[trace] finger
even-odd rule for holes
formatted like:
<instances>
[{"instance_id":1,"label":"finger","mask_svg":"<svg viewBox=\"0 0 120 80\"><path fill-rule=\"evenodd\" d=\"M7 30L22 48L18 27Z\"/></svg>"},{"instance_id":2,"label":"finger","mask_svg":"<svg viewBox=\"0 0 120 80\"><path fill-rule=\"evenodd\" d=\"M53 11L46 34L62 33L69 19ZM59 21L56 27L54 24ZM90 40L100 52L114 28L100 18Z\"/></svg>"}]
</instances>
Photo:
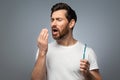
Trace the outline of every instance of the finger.
<instances>
[{"instance_id":1,"label":"finger","mask_svg":"<svg viewBox=\"0 0 120 80\"><path fill-rule=\"evenodd\" d=\"M43 30L42 28L40 35L39 34L39 39L43 39L42 40L46 39L46 35L48 34L48 30L44 28Z\"/></svg>"},{"instance_id":2,"label":"finger","mask_svg":"<svg viewBox=\"0 0 120 80\"><path fill-rule=\"evenodd\" d=\"M37 40L38 44L41 42L42 39L43 41L44 29L42 29L39 35Z\"/></svg>"},{"instance_id":3,"label":"finger","mask_svg":"<svg viewBox=\"0 0 120 80\"><path fill-rule=\"evenodd\" d=\"M42 29L40 37L42 39L44 39L45 31L45 29Z\"/></svg>"},{"instance_id":4,"label":"finger","mask_svg":"<svg viewBox=\"0 0 120 80\"><path fill-rule=\"evenodd\" d=\"M81 72L84 74L88 73L90 71L88 70L80 69L80 73Z\"/></svg>"},{"instance_id":5,"label":"finger","mask_svg":"<svg viewBox=\"0 0 120 80\"><path fill-rule=\"evenodd\" d=\"M86 65L80 65L80 68L83 69L87 70L88 68L88 66Z\"/></svg>"},{"instance_id":6,"label":"finger","mask_svg":"<svg viewBox=\"0 0 120 80\"><path fill-rule=\"evenodd\" d=\"M89 63L85 62L81 62L80 65L80 66L89 67L90 66Z\"/></svg>"},{"instance_id":7,"label":"finger","mask_svg":"<svg viewBox=\"0 0 120 80\"><path fill-rule=\"evenodd\" d=\"M85 63L80 63L80 66L86 67L89 66Z\"/></svg>"},{"instance_id":8,"label":"finger","mask_svg":"<svg viewBox=\"0 0 120 80\"><path fill-rule=\"evenodd\" d=\"M45 37L45 40L49 40L48 39L49 34L48 33Z\"/></svg>"},{"instance_id":9,"label":"finger","mask_svg":"<svg viewBox=\"0 0 120 80\"><path fill-rule=\"evenodd\" d=\"M89 70L89 67L86 65L80 65L80 69Z\"/></svg>"},{"instance_id":10,"label":"finger","mask_svg":"<svg viewBox=\"0 0 120 80\"><path fill-rule=\"evenodd\" d=\"M48 34L48 30L46 29L44 29L43 37L45 40Z\"/></svg>"},{"instance_id":11,"label":"finger","mask_svg":"<svg viewBox=\"0 0 120 80\"><path fill-rule=\"evenodd\" d=\"M89 61L83 60L81 60L80 63L80 69L89 70L89 66L90 66L88 62Z\"/></svg>"},{"instance_id":12,"label":"finger","mask_svg":"<svg viewBox=\"0 0 120 80\"><path fill-rule=\"evenodd\" d=\"M42 29L38 37L38 39L42 39L43 33L44 35L44 30Z\"/></svg>"},{"instance_id":13,"label":"finger","mask_svg":"<svg viewBox=\"0 0 120 80\"><path fill-rule=\"evenodd\" d=\"M81 59L80 62L83 63L89 64L88 60L85 59Z\"/></svg>"},{"instance_id":14,"label":"finger","mask_svg":"<svg viewBox=\"0 0 120 80\"><path fill-rule=\"evenodd\" d=\"M48 40L48 30L46 28L44 31L44 39L47 40Z\"/></svg>"},{"instance_id":15,"label":"finger","mask_svg":"<svg viewBox=\"0 0 120 80\"><path fill-rule=\"evenodd\" d=\"M84 69L80 68L80 71L82 72L86 71Z\"/></svg>"},{"instance_id":16,"label":"finger","mask_svg":"<svg viewBox=\"0 0 120 80\"><path fill-rule=\"evenodd\" d=\"M80 70L81 72L85 73L89 71L89 68L82 66L81 65Z\"/></svg>"}]
</instances>

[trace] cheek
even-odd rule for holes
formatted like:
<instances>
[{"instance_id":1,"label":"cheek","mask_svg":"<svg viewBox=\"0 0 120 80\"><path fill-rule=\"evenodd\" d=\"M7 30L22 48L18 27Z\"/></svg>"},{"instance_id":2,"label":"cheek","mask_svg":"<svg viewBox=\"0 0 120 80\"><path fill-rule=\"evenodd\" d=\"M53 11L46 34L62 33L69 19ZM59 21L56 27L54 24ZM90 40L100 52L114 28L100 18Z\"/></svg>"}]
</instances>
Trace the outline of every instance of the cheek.
<instances>
[{"instance_id":1,"label":"cheek","mask_svg":"<svg viewBox=\"0 0 120 80\"><path fill-rule=\"evenodd\" d=\"M59 30L61 31L65 29L67 25L66 23L59 23L58 26Z\"/></svg>"},{"instance_id":2,"label":"cheek","mask_svg":"<svg viewBox=\"0 0 120 80\"><path fill-rule=\"evenodd\" d=\"M64 29L65 26L62 24L58 24L57 27L58 28L60 32Z\"/></svg>"}]
</instances>

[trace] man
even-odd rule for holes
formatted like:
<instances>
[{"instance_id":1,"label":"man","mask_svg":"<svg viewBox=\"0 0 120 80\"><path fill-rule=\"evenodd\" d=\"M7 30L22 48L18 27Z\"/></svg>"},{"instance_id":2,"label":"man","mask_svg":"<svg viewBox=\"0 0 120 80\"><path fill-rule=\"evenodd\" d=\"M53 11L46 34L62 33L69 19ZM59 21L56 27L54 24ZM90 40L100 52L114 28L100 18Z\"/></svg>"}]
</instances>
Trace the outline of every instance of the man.
<instances>
[{"instance_id":1,"label":"man","mask_svg":"<svg viewBox=\"0 0 120 80\"><path fill-rule=\"evenodd\" d=\"M55 40L56 41L49 44L48 43L48 30L46 29L42 29L38 38L38 50L36 62L32 73L32 80L101 80L101 75L100 77L99 69L97 63L96 57L93 50L92 49L87 47L83 44L75 39L74 40L73 33L73 29L77 20L77 17L75 12L70 6L65 3L56 3L51 9L51 26L52 36ZM84 54L84 59L83 57Z\"/></svg>"}]
</instances>

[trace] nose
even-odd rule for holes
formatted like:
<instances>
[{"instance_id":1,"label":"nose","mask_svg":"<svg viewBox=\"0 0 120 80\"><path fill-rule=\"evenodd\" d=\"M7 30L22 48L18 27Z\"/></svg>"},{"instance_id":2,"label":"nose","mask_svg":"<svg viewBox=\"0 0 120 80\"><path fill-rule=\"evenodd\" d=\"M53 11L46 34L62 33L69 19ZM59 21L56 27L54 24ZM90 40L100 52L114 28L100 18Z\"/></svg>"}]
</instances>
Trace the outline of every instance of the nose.
<instances>
[{"instance_id":1,"label":"nose","mask_svg":"<svg viewBox=\"0 0 120 80\"><path fill-rule=\"evenodd\" d=\"M51 27L56 26L56 20L52 20L54 21L51 21Z\"/></svg>"}]
</instances>

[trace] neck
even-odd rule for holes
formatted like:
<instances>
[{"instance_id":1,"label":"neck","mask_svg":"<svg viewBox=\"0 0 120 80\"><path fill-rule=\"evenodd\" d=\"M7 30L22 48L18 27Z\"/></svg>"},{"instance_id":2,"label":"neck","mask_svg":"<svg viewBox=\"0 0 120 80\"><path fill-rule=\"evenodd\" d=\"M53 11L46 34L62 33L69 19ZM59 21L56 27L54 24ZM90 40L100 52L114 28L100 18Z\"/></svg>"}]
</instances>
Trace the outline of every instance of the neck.
<instances>
[{"instance_id":1,"label":"neck","mask_svg":"<svg viewBox=\"0 0 120 80\"><path fill-rule=\"evenodd\" d=\"M74 45L77 41L78 40L75 40L72 36L68 36L65 38L63 38L59 40L56 40L57 43L61 45L66 46Z\"/></svg>"}]
</instances>

